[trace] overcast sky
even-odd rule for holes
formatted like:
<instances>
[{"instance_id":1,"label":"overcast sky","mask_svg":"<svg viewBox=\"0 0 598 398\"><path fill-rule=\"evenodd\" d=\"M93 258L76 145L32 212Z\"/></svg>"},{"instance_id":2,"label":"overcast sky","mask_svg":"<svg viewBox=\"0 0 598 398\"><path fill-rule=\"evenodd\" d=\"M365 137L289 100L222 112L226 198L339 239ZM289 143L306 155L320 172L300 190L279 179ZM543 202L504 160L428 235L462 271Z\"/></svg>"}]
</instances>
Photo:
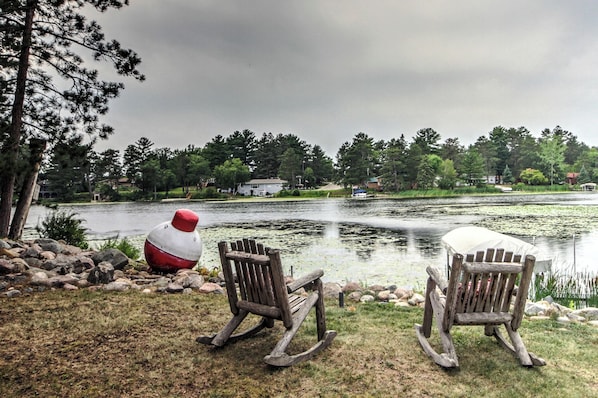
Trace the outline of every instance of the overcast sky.
<instances>
[{"instance_id":1,"label":"overcast sky","mask_svg":"<svg viewBox=\"0 0 598 398\"><path fill-rule=\"evenodd\" d=\"M202 147L218 134L226 137L237 130L251 129L259 139L264 132L294 134L312 145L319 145L333 158L341 145L362 131L376 140L388 140L404 134L409 142L419 129L431 127L441 135L441 142L454 137L467 146L496 127L525 127L537 138L542 130L560 125L590 146L598 144L598 1L504 1L455 0L437 1L324 1L132 0L129 7L97 16L107 36L138 52L143 61L140 68L148 79L143 83L125 79L126 88L121 97L113 101L106 122L114 126L117 133L95 149L124 149L144 135L155 143L155 147L183 148L190 144Z\"/></svg>"}]
</instances>

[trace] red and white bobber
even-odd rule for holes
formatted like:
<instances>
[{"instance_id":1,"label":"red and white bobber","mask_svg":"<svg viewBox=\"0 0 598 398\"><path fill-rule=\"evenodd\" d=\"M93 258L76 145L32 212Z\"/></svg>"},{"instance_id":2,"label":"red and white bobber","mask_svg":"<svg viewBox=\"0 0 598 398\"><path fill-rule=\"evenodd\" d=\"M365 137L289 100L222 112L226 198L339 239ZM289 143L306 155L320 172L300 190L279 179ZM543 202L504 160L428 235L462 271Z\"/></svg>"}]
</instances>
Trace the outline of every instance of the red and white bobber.
<instances>
[{"instance_id":1,"label":"red and white bobber","mask_svg":"<svg viewBox=\"0 0 598 398\"><path fill-rule=\"evenodd\" d=\"M145 258L149 266L154 270L162 272L175 272L181 269L190 269L196 265L202 253L202 243L199 234L195 229L199 219L198 215L192 211L187 209L180 209L176 211L172 221L166 221L156 226L147 236L144 246L144 250Z\"/></svg>"}]
</instances>

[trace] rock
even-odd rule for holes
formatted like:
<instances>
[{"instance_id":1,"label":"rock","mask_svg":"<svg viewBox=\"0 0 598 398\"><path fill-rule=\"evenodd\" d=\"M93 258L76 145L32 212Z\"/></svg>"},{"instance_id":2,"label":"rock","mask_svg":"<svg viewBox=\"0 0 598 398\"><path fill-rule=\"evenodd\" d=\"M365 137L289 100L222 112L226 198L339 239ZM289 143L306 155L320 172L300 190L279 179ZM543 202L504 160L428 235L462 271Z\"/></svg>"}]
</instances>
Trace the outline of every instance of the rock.
<instances>
[{"instance_id":1,"label":"rock","mask_svg":"<svg viewBox=\"0 0 598 398\"><path fill-rule=\"evenodd\" d=\"M389 300L390 292L389 290L384 290L379 292L378 292L377 296L378 300L383 301L387 301Z\"/></svg>"},{"instance_id":2,"label":"rock","mask_svg":"<svg viewBox=\"0 0 598 398\"><path fill-rule=\"evenodd\" d=\"M376 292L382 291L385 290L385 287L381 285L371 285L373 286L369 286L368 289L369 290Z\"/></svg>"},{"instance_id":3,"label":"rock","mask_svg":"<svg viewBox=\"0 0 598 398\"><path fill-rule=\"evenodd\" d=\"M404 297L408 298L411 296L412 292L412 291L409 290L404 288L397 288L396 290L395 288L394 294L400 299Z\"/></svg>"},{"instance_id":4,"label":"rock","mask_svg":"<svg viewBox=\"0 0 598 398\"><path fill-rule=\"evenodd\" d=\"M43 252L38 244L27 248L21 253L21 258L33 257L34 258L39 258L41 253Z\"/></svg>"},{"instance_id":5,"label":"rock","mask_svg":"<svg viewBox=\"0 0 598 398\"><path fill-rule=\"evenodd\" d=\"M107 291L124 291L128 290L131 286L127 283L123 282L118 282L114 281L116 282L111 282L105 285L104 285L103 289Z\"/></svg>"},{"instance_id":6,"label":"rock","mask_svg":"<svg viewBox=\"0 0 598 398\"><path fill-rule=\"evenodd\" d=\"M582 316L571 313L568 313L565 317L569 319L570 321L575 322L585 322L586 320L587 319Z\"/></svg>"},{"instance_id":7,"label":"rock","mask_svg":"<svg viewBox=\"0 0 598 398\"><path fill-rule=\"evenodd\" d=\"M173 282L180 284L184 288L199 289L204 282L204 278L198 272L187 269L179 270L173 279Z\"/></svg>"},{"instance_id":8,"label":"rock","mask_svg":"<svg viewBox=\"0 0 598 398\"><path fill-rule=\"evenodd\" d=\"M96 265L102 262L108 262L112 264L115 270L122 270L129 262L128 257L121 251L115 248L110 248L93 254L92 259Z\"/></svg>"},{"instance_id":9,"label":"rock","mask_svg":"<svg viewBox=\"0 0 598 398\"><path fill-rule=\"evenodd\" d=\"M548 311L550 307L549 303L545 301L540 301L542 302L537 302L535 303L531 302L527 302L526 305L524 312L527 316L533 316L544 315Z\"/></svg>"},{"instance_id":10,"label":"rock","mask_svg":"<svg viewBox=\"0 0 598 398\"><path fill-rule=\"evenodd\" d=\"M93 260L88 257L82 256L76 256L70 264L69 267L74 273L79 274L85 271L92 270L95 266Z\"/></svg>"},{"instance_id":11,"label":"rock","mask_svg":"<svg viewBox=\"0 0 598 398\"><path fill-rule=\"evenodd\" d=\"M3 274L8 274L16 272L16 267L11 261L4 259L0 259L0 275Z\"/></svg>"},{"instance_id":12,"label":"rock","mask_svg":"<svg viewBox=\"0 0 598 398\"><path fill-rule=\"evenodd\" d=\"M10 290L5 293L8 298L11 298L19 296L22 294L20 290L14 289L12 290Z\"/></svg>"},{"instance_id":13,"label":"rock","mask_svg":"<svg viewBox=\"0 0 598 398\"><path fill-rule=\"evenodd\" d=\"M581 309L573 311L572 310L572 314L583 317L589 321L596 320L598 320L598 308L593 307L589 307L587 308Z\"/></svg>"},{"instance_id":14,"label":"rock","mask_svg":"<svg viewBox=\"0 0 598 398\"><path fill-rule=\"evenodd\" d=\"M72 255L78 255L82 253L84 251L79 247L76 246L65 244L63 245L62 246L62 252L63 254Z\"/></svg>"},{"instance_id":15,"label":"rock","mask_svg":"<svg viewBox=\"0 0 598 398\"><path fill-rule=\"evenodd\" d=\"M348 282L342 289L343 292L346 293L354 292L358 291L362 291L361 285L360 285L356 282Z\"/></svg>"},{"instance_id":16,"label":"rock","mask_svg":"<svg viewBox=\"0 0 598 398\"><path fill-rule=\"evenodd\" d=\"M350 293L349 294L347 297L348 300L356 302L359 302L362 296L362 293L359 291L354 291Z\"/></svg>"},{"instance_id":17,"label":"rock","mask_svg":"<svg viewBox=\"0 0 598 398\"><path fill-rule=\"evenodd\" d=\"M409 304L413 306L420 305L418 304L424 303L425 299L426 298L422 295L418 293L414 293L408 301Z\"/></svg>"},{"instance_id":18,"label":"rock","mask_svg":"<svg viewBox=\"0 0 598 398\"><path fill-rule=\"evenodd\" d=\"M360 298L360 302L364 303L369 302L373 302L375 301L375 297L373 295L365 294Z\"/></svg>"},{"instance_id":19,"label":"rock","mask_svg":"<svg viewBox=\"0 0 598 398\"><path fill-rule=\"evenodd\" d=\"M184 291L184 287L181 284L177 283L169 283L166 288L166 292L171 293L181 293Z\"/></svg>"},{"instance_id":20,"label":"rock","mask_svg":"<svg viewBox=\"0 0 598 398\"><path fill-rule=\"evenodd\" d=\"M86 278L84 279L79 279L76 284L77 287L80 288L86 288L91 286L92 284Z\"/></svg>"},{"instance_id":21,"label":"rock","mask_svg":"<svg viewBox=\"0 0 598 398\"><path fill-rule=\"evenodd\" d=\"M20 257L20 254L18 250L14 249L10 248L12 249L0 249L0 255L2 255L12 259L15 258Z\"/></svg>"},{"instance_id":22,"label":"rock","mask_svg":"<svg viewBox=\"0 0 598 398\"><path fill-rule=\"evenodd\" d=\"M324 283L323 289L324 295L324 297L329 298L334 298L338 299L339 295L342 291L340 284L332 282L326 282L328 283Z\"/></svg>"},{"instance_id":23,"label":"rock","mask_svg":"<svg viewBox=\"0 0 598 398\"><path fill-rule=\"evenodd\" d=\"M52 239L41 238L35 240L34 243L39 245L44 251L50 251L56 254L61 253L62 249L62 248L61 244L57 241Z\"/></svg>"},{"instance_id":24,"label":"rock","mask_svg":"<svg viewBox=\"0 0 598 398\"><path fill-rule=\"evenodd\" d=\"M224 293L224 292L222 288L219 284L208 282L203 284L199 290L199 292L204 293L216 293L220 294Z\"/></svg>"},{"instance_id":25,"label":"rock","mask_svg":"<svg viewBox=\"0 0 598 398\"><path fill-rule=\"evenodd\" d=\"M535 321L542 320L549 320L550 318L549 316L541 315L535 315L530 317L529 316L529 320Z\"/></svg>"},{"instance_id":26,"label":"rock","mask_svg":"<svg viewBox=\"0 0 598 398\"><path fill-rule=\"evenodd\" d=\"M90 270L87 279L89 283L96 284L106 284L112 282L114 277L114 267L110 262L104 261L98 264L97 266Z\"/></svg>"},{"instance_id":27,"label":"rock","mask_svg":"<svg viewBox=\"0 0 598 398\"><path fill-rule=\"evenodd\" d=\"M44 272L35 272L32 276L30 283L34 285L49 286L50 286L49 276Z\"/></svg>"},{"instance_id":28,"label":"rock","mask_svg":"<svg viewBox=\"0 0 598 398\"><path fill-rule=\"evenodd\" d=\"M189 288L194 290L198 290L205 282L203 276L198 273L196 274L191 274L187 277L189 277L189 281L188 285L185 286L185 288Z\"/></svg>"},{"instance_id":29,"label":"rock","mask_svg":"<svg viewBox=\"0 0 598 398\"><path fill-rule=\"evenodd\" d=\"M52 287L62 287L66 284L71 284L73 285L77 283L78 279L76 276L69 274L65 275L59 275L51 277L48 280L49 285Z\"/></svg>"},{"instance_id":30,"label":"rock","mask_svg":"<svg viewBox=\"0 0 598 398\"><path fill-rule=\"evenodd\" d=\"M29 269L29 265L28 264L24 259L20 258L15 258L11 260L11 262L15 267L16 272L24 272Z\"/></svg>"},{"instance_id":31,"label":"rock","mask_svg":"<svg viewBox=\"0 0 598 398\"><path fill-rule=\"evenodd\" d=\"M42 259L30 257L26 257L28 258L24 258L24 260L27 264L29 267L40 268L42 267L43 261Z\"/></svg>"},{"instance_id":32,"label":"rock","mask_svg":"<svg viewBox=\"0 0 598 398\"><path fill-rule=\"evenodd\" d=\"M45 251L40 252L39 257L44 260L52 260L56 258L56 253L47 250Z\"/></svg>"}]
</instances>

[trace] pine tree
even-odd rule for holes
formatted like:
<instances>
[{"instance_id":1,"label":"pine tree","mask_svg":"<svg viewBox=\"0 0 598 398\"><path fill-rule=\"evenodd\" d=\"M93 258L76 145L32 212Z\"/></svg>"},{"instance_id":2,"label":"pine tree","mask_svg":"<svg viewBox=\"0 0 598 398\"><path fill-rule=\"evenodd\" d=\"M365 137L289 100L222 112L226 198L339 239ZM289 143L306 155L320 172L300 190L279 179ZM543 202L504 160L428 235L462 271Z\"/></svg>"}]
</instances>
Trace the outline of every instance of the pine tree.
<instances>
[{"instance_id":1,"label":"pine tree","mask_svg":"<svg viewBox=\"0 0 598 398\"><path fill-rule=\"evenodd\" d=\"M503 182L506 183L511 184L514 182L514 178L512 173L508 165L505 165L505 167L502 174Z\"/></svg>"},{"instance_id":2,"label":"pine tree","mask_svg":"<svg viewBox=\"0 0 598 398\"><path fill-rule=\"evenodd\" d=\"M137 68L141 61L134 51L122 47L118 41L106 39L98 22L88 20L81 12L84 7L92 7L101 12L111 9L118 9L128 4L128 0L4 0L0 7L0 28L2 44L2 55L0 62L3 72L0 82L0 120L3 120L0 136L2 140L2 167L0 173L0 236L8 236L11 210L21 154L21 146L34 138L46 140L52 145L61 137L69 137L82 133L88 134L92 142L97 138L107 138L114 130L101 122L99 118L107 112L109 100L118 96L124 88L123 82L100 81L98 71L87 67L81 54L90 52L94 60L110 62L118 74L142 81L144 77ZM21 218L29 212L27 205L20 214L13 216ZM11 232L10 238L20 238Z\"/></svg>"}]
</instances>

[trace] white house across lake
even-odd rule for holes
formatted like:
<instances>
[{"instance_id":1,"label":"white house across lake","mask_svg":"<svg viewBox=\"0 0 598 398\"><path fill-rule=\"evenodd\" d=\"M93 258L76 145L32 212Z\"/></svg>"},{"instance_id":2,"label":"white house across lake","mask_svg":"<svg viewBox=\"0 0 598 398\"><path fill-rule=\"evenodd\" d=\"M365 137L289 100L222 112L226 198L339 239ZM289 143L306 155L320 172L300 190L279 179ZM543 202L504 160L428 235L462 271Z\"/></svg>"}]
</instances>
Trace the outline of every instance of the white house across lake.
<instances>
[{"instance_id":1,"label":"white house across lake","mask_svg":"<svg viewBox=\"0 0 598 398\"><path fill-rule=\"evenodd\" d=\"M272 178L270 179L253 179L246 182L238 185L237 194L245 196L259 196L263 197L270 196L282 190L285 185L287 184L287 180L282 180L278 178Z\"/></svg>"}]
</instances>

